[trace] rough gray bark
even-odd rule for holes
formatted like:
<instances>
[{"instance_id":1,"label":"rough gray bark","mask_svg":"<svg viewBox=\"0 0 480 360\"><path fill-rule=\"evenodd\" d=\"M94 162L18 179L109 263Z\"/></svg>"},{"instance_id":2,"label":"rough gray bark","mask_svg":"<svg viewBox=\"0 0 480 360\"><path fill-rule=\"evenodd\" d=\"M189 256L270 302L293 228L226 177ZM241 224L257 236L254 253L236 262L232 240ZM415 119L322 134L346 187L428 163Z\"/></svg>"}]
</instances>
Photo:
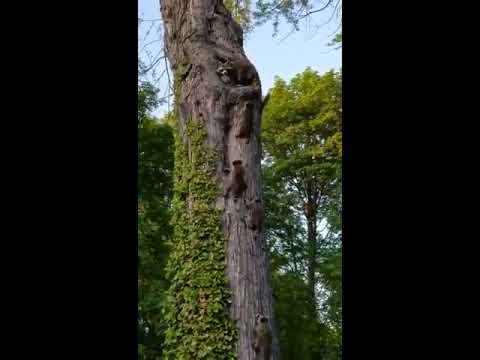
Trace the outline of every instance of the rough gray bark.
<instances>
[{"instance_id":1,"label":"rough gray bark","mask_svg":"<svg viewBox=\"0 0 480 360\"><path fill-rule=\"evenodd\" d=\"M260 133L261 103L261 86L257 72L245 55L243 48L242 30L234 21L221 0L161 0L167 56L174 72L180 131L185 145L189 147L188 135L184 131L187 121L193 119L201 122L206 130L208 145L218 153L218 163L214 177L220 189L216 206L222 210L222 227L227 240L227 264L226 269L232 292L231 314L239 326L238 360L256 360L252 345L254 341L253 332L256 314L260 313L270 318L273 330L275 326L267 254L263 228L251 229L249 225L250 205L258 199L263 203L260 167L261 154ZM279 348L274 331L273 335L272 360L279 360ZM245 179L246 190L235 181L235 176ZM243 176L237 172L242 166L244 170Z\"/></svg>"}]
</instances>

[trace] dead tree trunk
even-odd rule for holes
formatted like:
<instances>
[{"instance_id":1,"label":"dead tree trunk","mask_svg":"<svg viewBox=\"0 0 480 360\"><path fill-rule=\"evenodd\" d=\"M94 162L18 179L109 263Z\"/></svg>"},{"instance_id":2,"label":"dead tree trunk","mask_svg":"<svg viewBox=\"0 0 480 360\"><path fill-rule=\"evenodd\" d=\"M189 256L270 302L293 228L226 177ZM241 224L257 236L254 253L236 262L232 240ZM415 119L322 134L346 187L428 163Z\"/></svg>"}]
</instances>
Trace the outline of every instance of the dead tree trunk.
<instances>
[{"instance_id":1,"label":"dead tree trunk","mask_svg":"<svg viewBox=\"0 0 480 360\"><path fill-rule=\"evenodd\" d=\"M234 21L221 0L161 0L167 56L175 76L175 92L179 132L190 155L191 149L191 140L186 130L188 121L193 119L201 124L207 134L206 144L215 152L217 159L216 169L212 176L219 189L215 206L221 210L221 224L226 240L226 271L232 293L230 312L239 329L237 348L238 359L243 360L261 359L253 350L255 317L258 313L267 316L273 329L275 324L272 303L272 293L269 276L267 253L264 237L260 164L261 156L260 133L261 105L261 86L257 72L245 55L243 48L242 30ZM279 359L278 343L273 331L272 360Z\"/></svg>"}]
</instances>

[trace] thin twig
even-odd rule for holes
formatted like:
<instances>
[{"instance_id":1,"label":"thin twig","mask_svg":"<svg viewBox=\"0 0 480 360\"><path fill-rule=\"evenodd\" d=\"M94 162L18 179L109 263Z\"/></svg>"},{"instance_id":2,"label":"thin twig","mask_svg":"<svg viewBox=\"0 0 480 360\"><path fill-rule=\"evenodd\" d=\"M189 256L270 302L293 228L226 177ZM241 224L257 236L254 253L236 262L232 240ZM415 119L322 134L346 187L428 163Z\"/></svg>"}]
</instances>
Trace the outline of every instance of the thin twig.
<instances>
[{"instance_id":1,"label":"thin twig","mask_svg":"<svg viewBox=\"0 0 480 360\"><path fill-rule=\"evenodd\" d=\"M324 10L331 4L333 0L328 0L327 4L323 7L319 9L310 11L298 18L301 19L302 19L311 15L312 14L323 11Z\"/></svg>"},{"instance_id":2,"label":"thin twig","mask_svg":"<svg viewBox=\"0 0 480 360\"><path fill-rule=\"evenodd\" d=\"M327 36L331 36L337 33L340 29L342 26L342 22L340 22L340 23L334 31L330 34Z\"/></svg>"},{"instance_id":3,"label":"thin twig","mask_svg":"<svg viewBox=\"0 0 480 360\"><path fill-rule=\"evenodd\" d=\"M290 32L283 38L279 41L278 40L277 45L281 44L284 41L293 34L296 30L295 25Z\"/></svg>"},{"instance_id":4,"label":"thin twig","mask_svg":"<svg viewBox=\"0 0 480 360\"><path fill-rule=\"evenodd\" d=\"M145 19L139 18L137 19L141 22L155 22L163 20L161 18L155 19Z\"/></svg>"},{"instance_id":5,"label":"thin twig","mask_svg":"<svg viewBox=\"0 0 480 360\"><path fill-rule=\"evenodd\" d=\"M145 73L148 72L153 69L154 65L155 67L157 63L161 60L165 58L165 55L158 57L150 66L146 68Z\"/></svg>"},{"instance_id":6,"label":"thin twig","mask_svg":"<svg viewBox=\"0 0 480 360\"><path fill-rule=\"evenodd\" d=\"M162 39L158 39L154 40L143 45L142 49L137 53L141 54L147 46L152 44L158 42L162 41Z\"/></svg>"}]
</instances>

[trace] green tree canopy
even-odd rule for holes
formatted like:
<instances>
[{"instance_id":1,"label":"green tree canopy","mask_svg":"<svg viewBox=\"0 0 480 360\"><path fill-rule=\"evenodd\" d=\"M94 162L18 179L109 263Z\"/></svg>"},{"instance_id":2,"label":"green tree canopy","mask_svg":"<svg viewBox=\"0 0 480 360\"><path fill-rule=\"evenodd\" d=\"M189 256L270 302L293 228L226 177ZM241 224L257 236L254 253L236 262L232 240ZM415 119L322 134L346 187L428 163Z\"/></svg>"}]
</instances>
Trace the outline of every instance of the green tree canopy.
<instances>
[{"instance_id":1,"label":"green tree canopy","mask_svg":"<svg viewBox=\"0 0 480 360\"><path fill-rule=\"evenodd\" d=\"M341 359L341 175L342 141L341 130L342 108L341 72L330 71L322 75L308 68L288 83L277 77L264 110L262 121L262 139L265 153L264 172L264 188L267 222L267 235L272 255L272 265L280 341L283 359Z\"/></svg>"},{"instance_id":2,"label":"green tree canopy","mask_svg":"<svg viewBox=\"0 0 480 360\"><path fill-rule=\"evenodd\" d=\"M172 196L174 139L171 127L167 124L161 123L150 114L158 104L157 91L149 82L140 82L138 88L138 243L138 340L139 344L138 355L139 359L156 359L161 355L164 327L162 312L165 296L165 291L168 286L164 273L164 268L168 252L166 244L171 235L172 230L170 224L170 204Z\"/></svg>"}]
</instances>

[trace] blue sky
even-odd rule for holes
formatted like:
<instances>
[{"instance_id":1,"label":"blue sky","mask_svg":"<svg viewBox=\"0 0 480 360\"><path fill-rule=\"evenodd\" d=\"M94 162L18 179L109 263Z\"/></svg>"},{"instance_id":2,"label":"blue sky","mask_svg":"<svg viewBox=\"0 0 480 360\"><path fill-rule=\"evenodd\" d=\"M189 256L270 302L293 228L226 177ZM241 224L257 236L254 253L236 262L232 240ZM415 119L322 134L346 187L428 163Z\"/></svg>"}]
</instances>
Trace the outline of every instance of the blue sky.
<instances>
[{"instance_id":1,"label":"blue sky","mask_svg":"<svg viewBox=\"0 0 480 360\"><path fill-rule=\"evenodd\" d=\"M326 45L331 39L331 35L338 26L333 22L317 29L314 25L320 25L327 22L329 14L325 13L318 13L309 24L303 23L298 31L285 38L291 28L287 25L280 25L278 37L272 37L274 27L269 23L255 29L247 38L244 43L244 48L247 56L257 69L262 83L262 88L264 95L273 84L275 76L279 76L287 81L297 74L301 72L308 66L321 73L334 69L340 69L342 61L341 50L334 50ZM138 0L139 10L139 17L146 19L156 19L160 18L159 0ZM153 27L143 44L161 39L161 33L157 33ZM155 53L161 50L161 41L153 43L147 47L148 51ZM144 37L149 27L150 23L144 23L139 29L139 39ZM167 84L165 75L157 85L163 90ZM160 117L167 109L164 105L154 113ZM144 50L140 57L144 58L147 54Z\"/></svg>"}]
</instances>

